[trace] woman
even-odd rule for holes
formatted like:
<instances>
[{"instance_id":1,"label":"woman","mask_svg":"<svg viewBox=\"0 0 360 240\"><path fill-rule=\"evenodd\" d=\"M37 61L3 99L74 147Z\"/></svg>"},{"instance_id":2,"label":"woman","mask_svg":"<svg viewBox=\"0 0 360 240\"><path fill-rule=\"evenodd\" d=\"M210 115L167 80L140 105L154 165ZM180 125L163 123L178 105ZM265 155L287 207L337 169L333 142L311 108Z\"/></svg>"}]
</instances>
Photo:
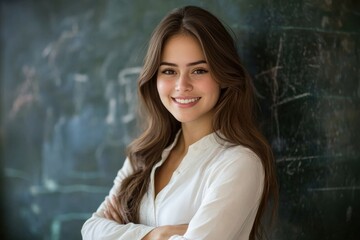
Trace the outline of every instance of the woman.
<instances>
[{"instance_id":1,"label":"woman","mask_svg":"<svg viewBox=\"0 0 360 240\"><path fill-rule=\"evenodd\" d=\"M128 153L123 168L119 171L109 195L90 219L85 222L82 233L84 239L105 239L152 240L173 239L239 240L261 238L260 222L271 196L277 201L277 186L272 151L255 124L253 109L253 93L250 79L240 62L233 39L218 19L207 11L198 7L188 6L173 11L163 19L154 31L150 41L142 72L139 79L139 93L144 109L147 113L147 127L143 134L128 147Z\"/></svg>"}]
</instances>

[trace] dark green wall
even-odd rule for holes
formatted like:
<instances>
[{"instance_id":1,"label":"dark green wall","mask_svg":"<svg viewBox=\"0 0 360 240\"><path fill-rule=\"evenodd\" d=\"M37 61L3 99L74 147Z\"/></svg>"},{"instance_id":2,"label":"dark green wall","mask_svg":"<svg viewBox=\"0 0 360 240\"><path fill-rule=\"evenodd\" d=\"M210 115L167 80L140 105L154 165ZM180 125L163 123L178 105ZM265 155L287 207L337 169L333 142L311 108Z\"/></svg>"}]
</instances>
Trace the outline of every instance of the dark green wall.
<instances>
[{"instance_id":1,"label":"dark green wall","mask_svg":"<svg viewBox=\"0 0 360 240\"><path fill-rule=\"evenodd\" d=\"M360 207L360 27L360 1L319 0L158 1L32 0L1 1L0 42L1 125L0 130L2 223L0 239L80 239L80 226L97 207L110 189L113 180L124 159L124 148L136 134L136 82L149 35L158 22L170 9L189 4L203 6L214 13L233 29L244 64L253 77L260 108L259 118L264 132L271 143L276 157L280 188L280 201L278 222L270 239L282 240L295 239L307 240L314 239L359 239Z\"/></svg>"}]
</instances>

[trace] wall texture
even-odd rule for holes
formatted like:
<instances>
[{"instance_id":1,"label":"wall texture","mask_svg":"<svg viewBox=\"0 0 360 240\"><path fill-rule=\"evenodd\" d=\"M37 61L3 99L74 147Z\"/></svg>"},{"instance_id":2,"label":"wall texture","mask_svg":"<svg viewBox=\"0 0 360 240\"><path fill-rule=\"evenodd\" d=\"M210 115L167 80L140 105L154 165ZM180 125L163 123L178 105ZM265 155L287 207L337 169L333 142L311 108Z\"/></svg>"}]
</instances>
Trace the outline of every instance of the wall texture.
<instances>
[{"instance_id":1,"label":"wall texture","mask_svg":"<svg viewBox=\"0 0 360 240\"><path fill-rule=\"evenodd\" d=\"M279 240L298 239L359 239L360 204L360 3L355 0L273 0L153 1L37 0L2 0L1 5L0 47L1 121L0 129L1 175L1 239L81 239L80 230L82 224L98 206L112 186L112 182L125 157L124 149L137 133L136 120L136 82L150 33L159 21L170 9L189 4L203 6L219 16L236 34L240 55L253 78L259 104L261 125L275 152L280 185L280 204L278 222L270 238Z\"/></svg>"}]
</instances>

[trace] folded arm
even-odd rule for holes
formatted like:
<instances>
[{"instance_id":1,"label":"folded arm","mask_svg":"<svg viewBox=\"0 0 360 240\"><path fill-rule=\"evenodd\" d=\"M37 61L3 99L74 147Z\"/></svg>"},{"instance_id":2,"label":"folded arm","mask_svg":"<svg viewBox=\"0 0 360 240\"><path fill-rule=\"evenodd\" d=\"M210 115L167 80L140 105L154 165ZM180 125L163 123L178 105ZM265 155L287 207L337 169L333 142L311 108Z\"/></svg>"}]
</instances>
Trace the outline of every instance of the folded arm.
<instances>
[{"instance_id":1,"label":"folded arm","mask_svg":"<svg viewBox=\"0 0 360 240\"><path fill-rule=\"evenodd\" d=\"M130 175L133 171L129 160L126 159L123 166L119 171L114 181L114 184L104 202L100 206L97 210L84 224L82 228L81 232L83 239L90 240L94 239L111 240L126 240L131 239L136 240L140 240L151 231L155 228L154 227L138 224L131 223L127 224L120 224L120 218L115 208L119 206L115 196L119 189L124 178Z\"/></svg>"},{"instance_id":2,"label":"folded arm","mask_svg":"<svg viewBox=\"0 0 360 240\"><path fill-rule=\"evenodd\" d=\"M248 239L251 230L253 225L261 198L263 189L264 174L262 164L255 154L248 155L240 159L219 164L213 171L208 181L208 187L204 194L204 198L200 207L190 222L187 230L184 235L174 235L169 240L183 240L204 239L208 240L229 239Z\"/></svg>"}]
</instances>

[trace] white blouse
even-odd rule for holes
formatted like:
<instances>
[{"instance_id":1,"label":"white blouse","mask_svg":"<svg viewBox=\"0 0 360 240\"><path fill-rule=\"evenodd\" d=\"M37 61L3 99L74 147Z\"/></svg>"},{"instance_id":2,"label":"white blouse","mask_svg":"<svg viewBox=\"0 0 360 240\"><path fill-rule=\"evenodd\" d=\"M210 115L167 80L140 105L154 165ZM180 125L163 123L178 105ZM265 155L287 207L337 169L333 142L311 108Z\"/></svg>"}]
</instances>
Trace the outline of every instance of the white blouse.
<instances>
[{"instance_id":1,"label":"white blouse","mask_svg":"<svg viewBox=\"0 0 360 240\"><path fill-rule=\"evenodd\" d=\"M96 239L111 240L115 239L122 240L140 240L153 229L158 226L184 224L189 224L187 231L183 236L174 235L168 240L248 240L260 202L263 189L264 173L261 161L255 153L249 149L242 146L235 146L231 147L218 138L214 132L204 137L190 146L187 153L172 176L168 184L154 198L154 176L156 168L162 165L177 141L177 137L172 145L163 151L161 161L152 168L149 188L141 203L140 214L140 224L121 224L105 218L103 212L105 208L104 201L90 219L85 222L81 231L83 238L87 240ZM118 173L114 181L114 185L110 191L109 197L113 196L119 189L124 178L133 172L130 162L126 159L122 168Z\"/></svg>"}]
</instances>

